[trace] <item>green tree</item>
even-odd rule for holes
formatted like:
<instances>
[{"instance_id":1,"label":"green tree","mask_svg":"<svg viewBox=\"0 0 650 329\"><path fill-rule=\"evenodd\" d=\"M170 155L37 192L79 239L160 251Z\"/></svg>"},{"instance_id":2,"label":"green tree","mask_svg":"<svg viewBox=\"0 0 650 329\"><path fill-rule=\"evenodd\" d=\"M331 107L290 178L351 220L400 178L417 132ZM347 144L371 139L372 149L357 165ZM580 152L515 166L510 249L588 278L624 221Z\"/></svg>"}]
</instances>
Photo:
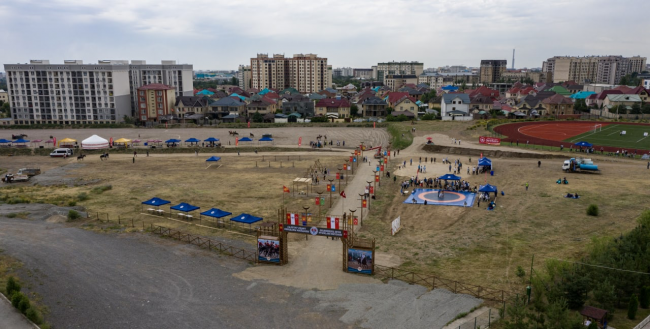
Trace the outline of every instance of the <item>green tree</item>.
<instances>
[{"instance_id":1,"label":"green tree","mask_svg":"<svg viewBox=\"0 0 650 329\"><path fill-rule=\"evenodd\" d=\"M507 318L504 322L507 329L525 329L530 328L526 321L527 314L525 296L522 295L515 298L513 301L506 309Z\"/></svg>"},{"instance_id":2,"label":"green tree","mask_svg":"<svg viewBox=\"0 0 650 329\"><path fill-rule=\"evenodd\" d=\"M617 297L615 291L615 286L607 279L603 280L605 281L596 284L593 293L594 300L597 302L599 307L606 310L611 314L613 314L615 310L615 305Z\"/></svg>"},{"instance_id":3,"label":"green tree","mask_svg":"<svg viewBox=\"0 0 650 329\"><path fill-rule=\"evenodd\" d=\"M621 85L627 86L629 82L628 80L628 76L627 75L622 77L621 78L621 79L619 83Z\"/></svg>"},{"instance_id":4,"label":"green tree","mask_svg":"<svg viewBox=\"0 0 650 329\"><path fill-rule=\"evenodd\" d=\"M647 309L650 308L650 286L645 285L641 288L640 292L639 301L641 308Z\"/></svg>"},{"instance_id":5,"label":"green tree","mask_svg":"<svg viewBox=\"0 0 650 329\"><path fill-rule=\"evenodd\" d=\"M351 117L355 117L358 116L359 110L356 104L352 104L350 110Z\"/></svg>"},{"instance_id":6,"label":"green tree","mask_svg":"<svg viewBox=\"0 0 650 329\"><path fill-rule=\"evenodd\" d=\"M640 114L642 113L641 109L641 105L637 103L635 103L632 107L630 113L633 114Z\"/></svg>"},{"instance_id":7,"label":"green tree","mask_svg":"<svg viewBox=\"0 0 650 329\"><path fill-rule=\"evenodd\" d=\"M627 315L628 319L633 320L637 317L636 316L638 309L639 304L636 293L635 295L634 293L630 298L628 305L628 310Z\"/></svg>"},{"instance_id":8,"label":"green tree","mask_svg":"<svg viewBox=\"0 0 650 329\"><path fill-rule=\"evenodd\" d=\"M573 106L575 111L578 112L587 112L589 111L589 107L586 104L585 100L583 99L577 99Z\"/></svg>"},{"instance_id":9,"label":"green tree","mask_svg":"<svg viewBox=\"0 0 650 329\"><path fill-rule=\"evenodd\" d=\"M387 115L389 115L393 112L393 108L391 107L387 107L386 109Z\"/></svg>"},{"instance_id":10,"label":"green tree","mask_svg":"<svg viewBox=\"0 0 650 329\"><path fill-rule=\"evenodd\" d=\"M423 94L420 99L422 102L426 104L430 102L431 99L435 99L437 96L436 90L431 90L428 92Z\"/></svg>"},{"instance_id":11,"label":"green tree","mask_svg":"<svg viewBox=\"0 0 650 329\"><path fill-rule=\"evenodd\" d=\"M461 91L465 91L467 88L466 82L463 80L461 84L460 89Z\"/></svg>"},{"instance_id":12,"label":"green tree","mask_svg":"<svg viewBox=\"0 0 650 329\"><path fill-rule=\"evenodd\" d=\"M262 114L259 113L259 111L257 111L253 114L252 119L252 121L258 123L263 122L264 119Z\"/></svg>"},{"instance_id":13,"label":"green tree","mask_svg":"<svg viewBox=\"0 0 650 329\"><path fill-rule=\"evenodd\" d=\"M5 289L8 298L11 299L12 295L17 292L20 292L21 288L20 284L17 282L13 276L10 276L7 281Z\"/></svg>"},{"instance_id":14,"label":"green tree","mask_svg":"<svg viewBox=\"0 0 650 329\"><path fill-rule=\"evenodd\" d=\"M312 118L311 117L311 122L319 122L324 123L322 122L327 122L329 121L328 117L324 116L316 116Z\"/></svg>"},{"instance_id":15,"label":"green tree","mask_svg":"<svg viewBox=\"0 0 650 329\"><path fill-rule=\"evenodd\" d=\"M239 80L235 77L233 76L230 80L230 84L236 86L240 85L239 84ZM244 89L248 89L246 87L246 85Z\"/></svg>"}]
</instances>

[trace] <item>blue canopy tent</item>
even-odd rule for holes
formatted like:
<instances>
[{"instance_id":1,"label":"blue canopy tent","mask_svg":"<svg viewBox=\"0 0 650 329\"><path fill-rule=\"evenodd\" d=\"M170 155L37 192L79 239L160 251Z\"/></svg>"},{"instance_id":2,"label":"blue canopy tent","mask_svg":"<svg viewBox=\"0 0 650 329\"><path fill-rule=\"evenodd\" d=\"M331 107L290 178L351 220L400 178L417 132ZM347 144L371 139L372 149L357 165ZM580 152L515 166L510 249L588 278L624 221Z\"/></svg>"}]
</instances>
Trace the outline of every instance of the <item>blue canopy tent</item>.
<instances>
[{"instance_id":1,"label":"blue canopy tent","mask_svg":"<svg viewBox=\"0 0 650 329\"><path fill-rule=\"evenodd\" d=\"M9 144L13 142L11 140L1 139L0 140L0 144Z\"/></svg>"},{"instance_id":2,"label":"blue canopy tent","mask_svg":"<svg viewBox=\"0 0 650 329\"><path fill-rule=\"evenodd\" d=\"M489 158L483 157L478 160L478 166L481 167L489 167L490 170L492 170L492 162Z\"/></svg>"},{"instance_id":3,"label":"blue canopy tent","mask_svg":"<svg viewBox=\"0 0 650 329\"><path fill-rule=\"evenodd\" d=\"M22 139L18 139L12 142L15 143L20 143L25 144L23 143L28 143L31 141L24 139L20 138Z\"/></svg>"},{"instance_id":4,"label":"blue canopy tent","mask_svg":"<svg viewBox=\"0 0 650 329\"><path fill-rule=\"evenodd\" d=\"M175 210L180 211L185 213L187 214L178 213L179 217L184 216L190 219L194 217L193 216L188 214L187 213L200 209L200 207L196 206L186 203L180 203L180 204L170 207L170 219L171 217L171 210Z\"/></svg>"},{"instance_id":5,"label":"blue canopy tent","mask_svg":"<svg viewBox=\"0 0 650 329\"><path fill-rule=\"evenodd\" d=\"M493 185L487 184L485 185L481 185L480 184L478 192L491 193L495 193L495 197L497 195L498 191L497 187Z\"/></svg>"},{"instance_id":6,"label":"blue canopy tent","mask_svg":"<svg viewBox=\"0 0 650 329\"><path fill-rule=\"evenodd\" d=\"M240 215L230 218L231 224L232 227L232 222L237 222L245 224L249 224L249 230L252 230L251 225L256 222L261 221L264 219L262 218L253 216L249 214L242 213Z\"/></svg>"},{"instance_id":7,"label":"blue canopy tent","mask_svg":"<svg viewBox=\"0 0 650 329\"><path fill-rule=\"evenodd\" d=\"M210 137L206 139L205 138L204 142L210 143L211 146L214 146L214 143L219 141L219 139L212 137Z\"/></svg>"},{"instance_id":8,"label":"blue canopy tent","mask_svg":"<svg viewBox=\"0 0 650 329\"><path fill-rule=\"evenodd\" d=\"M143 205L147 205L152 206L159 207L162 205L169 204L170 202L171 201L164 200L157 197L152 198L152 199L145 201L142 202ZM149 210L152 211L154 210L150 208Z\"/></svg>"},{"instance_id":9,"label":"blue canopy tent","mask_svg":"<svg viewBox=\"0 0 650 329\"><path fill-rule=\"evenodd\" d=\"M170 143L171 144L173 145L171 146L176 146L176 143L180 143L182 141L178 139L170 139L166 141L165 140L165 145L166 143L168 148Z\"/></svg>"},{"instance_id":10,"label":"blue canopy tent","mask_svg":"<svg viewBox=\"0 0 650 329\"><path fill-rule=\"evenodd\" d=\"M211 209L201 213L199 219L201 220L202 215L219 219L227 216L232 215L232 213L221 210L217 208L211 208ZM220 221L219 221L219 223L224 223Z\"/></svg>"},{"instance_id":11,"label":"blue canopy tent","mask_svg":"<svg viewBox=\"0 0 650 329\"><path fill-rule=\"evenodd\" d=\"M252 142L252 139L248 137L243 137L238 140L241 142Z\"/></svg>"},{"instance_id":12,"label":"blue canopy tent","mask_svg":"<svg viewBox=\"0 0 650 329\"><path fill-rule=\"evenodd\" d=\"M200 142L202 140L200 140L196 138L190 138L186 140L185 139L185 143L189 143L191 144Z\"/></svg>"},{"instance_id":13,"label":"blue canopy tent","mask_svg":"<svg viewBox=\"0 0 650 329\"><path fill-rule=\"evenodd\" d=\"M445 174L445 175L438 177L438 179L443 180L461 180L461 177L451 174Z\"/></svg>"},{"instance_id":14,"label":"blue canopy tent","mask_svg":"<svg viewBox=\"0 0 650 329\"><path fill-rule=\"evenodd\" d=\"M222 158L220 157L213 156L209 158L205 161L208 162L215 162L220 160Z\"/></svg>"},{"instance_id":15,"label":"blue canopy tent","mask_svg":"<svg viewBox=\"0 0 650 329\"><path fill-rule=\"evenodd\" d=\"M593 144L583 141L580 141L580 142L573 144L580 147L585 147L589 148L593 146Z\"/></svg>"},{"instance_id":16,"label":"blue canopy tent","mask_svg":"<svg viewBox=\"0 0 650 329\"><path fill-rule=\"evenodd\" d=\"M269 137L263 137L259 139L259 142L273 142L273 138Z\"/></svg>"}]
</instances>

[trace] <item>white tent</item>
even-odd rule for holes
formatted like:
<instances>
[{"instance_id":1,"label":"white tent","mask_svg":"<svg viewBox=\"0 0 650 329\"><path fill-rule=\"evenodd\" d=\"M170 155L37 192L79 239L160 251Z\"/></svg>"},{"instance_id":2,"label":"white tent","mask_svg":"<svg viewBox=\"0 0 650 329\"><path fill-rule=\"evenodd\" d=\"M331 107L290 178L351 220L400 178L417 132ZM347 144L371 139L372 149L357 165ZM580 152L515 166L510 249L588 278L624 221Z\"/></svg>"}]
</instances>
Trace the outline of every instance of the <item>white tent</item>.
<instances>
[{"instance_id":1,"label":"white tent","mask_svg":"<svg viewBox=\"0 0 650 329\"><path fill-rule=\"evenodd\" d=\"M92 136L86 139L81 142L81 148L84 149L90 150L97 149L101 149L108 148L109 146L108 140L107 140L96 135L92 135Z\"/></svg>"}]
</instances>

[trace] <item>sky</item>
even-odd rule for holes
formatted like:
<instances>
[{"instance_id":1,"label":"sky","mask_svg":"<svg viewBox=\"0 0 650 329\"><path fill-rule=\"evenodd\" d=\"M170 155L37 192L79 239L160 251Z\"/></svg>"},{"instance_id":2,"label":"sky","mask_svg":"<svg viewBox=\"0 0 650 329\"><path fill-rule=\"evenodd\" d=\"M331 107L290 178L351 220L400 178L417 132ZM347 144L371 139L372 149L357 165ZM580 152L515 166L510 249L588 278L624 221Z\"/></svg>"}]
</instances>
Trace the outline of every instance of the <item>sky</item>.
<instances>
[{"instance_id":1,"label":"sky","mask_svg":"<svg viewBox=\"0 0 650 329\"><path fill-rule=\"evenodd\" d=\"M318 1L278 0L3 0L0 4L0 63L27 63L31 59L49 59L52 64L68 59L82 59L86 64L108 59L144 60L152 64L169 59L194 65L194 69L237 69L238 64L250 64L250 58L259 53L291 55L301 53L314 53L326 58L333 67L369 68L379 62L396 61L422 61L425 68L449 65L479 66L481 59L507 59L509 68L512 64L512 49L516 49L515 67L541 67L544 60L555 55L603 55L650 56L650 43L645 39L648 31L647 14L650 10L650 0L553 0L533 1L511 0L322 0Z\"/></svg>"}]
</instances>

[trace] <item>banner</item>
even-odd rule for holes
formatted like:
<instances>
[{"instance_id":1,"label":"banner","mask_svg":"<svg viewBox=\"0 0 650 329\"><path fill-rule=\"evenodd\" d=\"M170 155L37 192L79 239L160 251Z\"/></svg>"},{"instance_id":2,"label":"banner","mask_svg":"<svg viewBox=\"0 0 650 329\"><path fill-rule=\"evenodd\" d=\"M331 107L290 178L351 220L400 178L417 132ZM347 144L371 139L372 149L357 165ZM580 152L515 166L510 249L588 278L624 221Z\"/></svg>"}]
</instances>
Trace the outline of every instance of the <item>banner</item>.
<instances>
[{"instance_id":1,"label":"banner","mask_svg":"<svg viewBox=\"0 0 650 329\"><path fill-rule=\"evenodd\" d=\"M391 228L391 235L395 235L401 228L401 220L399 215L395 220L392 221Z\"/></svg>"},{"instance_id":2,"label":"banner","mask_svg":"<svg viewBox=\"0 0 650 329\"><path fill-rule=\"evenodd\" d=\"M335 217L327 217L327 228L330 229L339 229L339 218Z\"/></svg>"},{"instance_id":3,"label":"banner","mask_svg":"<svg viewBox=\"0 0 650 329\"><path fill-rule=\"evenodd\" d=\"M386 165L387 161L387 158L384 158L384 162Z\"/></svg>"},{"instance_id":4,"label":"banner","mask_svg":"<svg viewBox=\"0 0 650 329\"><path fill-rule=\"evenodd\" d=\"M300 225L300 219L298 214L294 213L288 213L286 214L287 220L287 224L292 225Z\"/></svg>"},{"instance_id":5,"label":"banner","mask_svg":"<svg viewBox=\"0 0 650 329\"><path fill-rule=\"evenodd\" d=\"M238 140L238 136L237 138L236 136L235 145L238 146L239 138Z\"/></svg>"},{"instance_id":6,"label":"banner","mask_svg":"<svg viewBox=\"0 0 650 329\"><path fill-rule=\"evenodd\" d=\"M480 136L479 139L479 143L482 144L496 145L500 145L502 139L494 137L490 137Z\"/></svg>"},{"instance_id":7,"label":"banner","mask_svg":"<svg viewBox=\"0 0 650 329\"><path fill-rule=\"evenodd\" d=\"M343 164L343 169L344 171L349 169L347 169L347 164Z\"/></svg>"},{"instance_id":8,"label":"banner","mask_svg":"<svg viewBox=\"0 0 650 329\"><path fill-rule=\"evenodd\" d=\"M350 156L350 162L354 162L354 157L352 156Z\"/></svg>"},{"instance_id":9,"label":"banner","mask_svg":"<svg viewBox=\"0 0 650 329\"><path fill-rule=\"evenodd\" d=\"M303 137L299 137L298 146L301 146L302 138Z\"/></svg>"},{"instance_id":10,"label":"banner","mask_svg":"<svg viewBox=\"0 0 650 329\"><path fill-rule=\"evenodd\" d=\"M321 198L317 197L315 199L315 205L320 205L320 199Z\"/></svg>"},{"instance_id":11,"label":"banner","mask_svg":"<svg viewBox=\"0 0 650 329\"><path fill-rule=\"evenodd\" d=\"M328 191L332 190L332 185L331 184L327 184L326 189L326 191Z\"/></svg>"},{"instance_id":12,"label":"banner","mask_svg":"<svg viewBox=\"0 0 650 329\"><path fill-rule=\"evenodd\" d=\"M375 175L375 182L379 182L380 180L380 176L379 175Z\"/></svg>"},{"instance_id":13,"label":"banner","mask_svg":"<svg viewBox=\"0 0 650 329\"><path fill-rule=\"evenodd\" d=\"M374 187L372 186L369 187L369 192L370 194L374 194Z\"/></svg>"},{"instance_id":14,"label":"banner","mask_svg":"<svg viewBox=\"0 0 650 329\"><path fill-rule=\"evenodd\" d=\"M340 173L336 173L336 179L340 179Z\"/></svg>"},{"instance_id":15,"label":"banner","mask_svg":"<svg viewBox=\"0 0 650 329\"><path fill-rule=\"evenodd\" d=\"M380 171L383 172L384 171L384 167L382 164L380 167Z\"/></svg>"},{"instance_id":16,"label":"banner","mask_svg":"<svg viewBox=\"0 0 650 329\"><path fill-rule=\"evenodd\" d=\"M289 232L307 234L325 236L344 238L348 238L348 231L315 227L315 226L310 227L293 225L280 225L279 230Z\"/></svg>"},{"instance_id":17,"label":"banner","mask_svg":"<svg viewBox=\"0 0 650 329\"><path fill-rule=\"evenodd\" d=\"M362 208L367 208L367 200L362 200Z\"/></svg>"}]
</instances>

